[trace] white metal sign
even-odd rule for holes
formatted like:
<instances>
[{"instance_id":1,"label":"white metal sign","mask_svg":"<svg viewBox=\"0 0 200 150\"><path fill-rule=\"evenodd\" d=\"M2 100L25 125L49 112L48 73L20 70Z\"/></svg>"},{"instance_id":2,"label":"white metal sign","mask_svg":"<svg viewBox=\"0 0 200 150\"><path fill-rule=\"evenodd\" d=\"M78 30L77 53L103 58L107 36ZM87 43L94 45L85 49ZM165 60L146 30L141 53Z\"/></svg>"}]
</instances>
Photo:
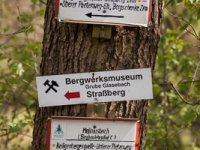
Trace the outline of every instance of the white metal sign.
<instances>
[{"instance_id":1,"label":"white metal sign","mask_svg":"<svg viewBox=\"0 0 200 150\"><path fill-rule=\"evenodd\" d=\"M59 117L51 117L53 118L48 120L47 146L47 150L92 150L90 149L97 150L138 150L139 138L139 132L140 124L138 120L134 119L125 119L91 118L81 118Z\"/></svg>"},{"instance_id":2,"label":"white metal sign","mask_svg":"<svg viewBox=\"0 0 200 150\"><path fill-rule=\"evenodd\" d=\"M98 102L123 101L128 100L149 99L153 98L151 68L145 68L143 69L132 69L128 70L108 71L88 73L68 74L62 75L44 76L36 77L39 105L40 107L51 106L65 105L78 104Z\"/></svg>"},{"instance_id":3,"label":"white metal sign","mask_svg":"<svg viewBox=\"0 0 200 150\"><path fill-rule=\"evenodd\" d=\"M114 25L118 24L129 25L136 25L145 26L145 28L150 20L151 8L151 0L56 0L55 15L56 18L69 22L76 22L98 24L109 24Z\"/></svg>"}]
</instances>

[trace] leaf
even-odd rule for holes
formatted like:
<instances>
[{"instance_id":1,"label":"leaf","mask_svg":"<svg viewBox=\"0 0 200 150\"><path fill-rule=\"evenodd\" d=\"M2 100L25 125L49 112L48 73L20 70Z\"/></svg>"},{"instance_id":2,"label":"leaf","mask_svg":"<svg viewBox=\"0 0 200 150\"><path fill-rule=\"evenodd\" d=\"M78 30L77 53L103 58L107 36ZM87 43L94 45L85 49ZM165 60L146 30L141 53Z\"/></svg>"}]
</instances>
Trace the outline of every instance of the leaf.
<instances>
[{"instance_id":1,"label":"leaf","mask_svg":"<svg viewBox=\"0 0 200 150\"><path fill-rule=\"evenodd\" d=\"M10 122L9 125L11 127L15 127L17 124L13 122Z\"/></svg>"},{"instance_id":2,"label":"leaf","mask_svg":"<svg viewBox=\"0 0 200 150\"><path fill-rule=\"evenodd\" d=\"M8 31L9 30L8 26L7 28L3 28L3 31L4 33Z\"/></svg>"},{"instance_id":3,"label":"leaf","mask_svg":"<svg viewBox=\"0 0 200 150\"><path fill-rule=\"evenodd\" d=\"M175 65L179 65L180 64L178 60L174 59L172 59L172 61Z\"/></svg>"},{"instance_id":4,"label":"leaf","mask_svg":"<svg viewBox=\"0 0 200 150\"><path fill-rule=\"evenodd\" d=\"M172 5L173 4L175 0L170 0L166 2L166 6L168 6L170 3Z\"/></svg>"},{"instance_id":5,"label":"leaf","mask_svg":"<svg viewBox=\"0 0 200 150\"><path fill-rule=\"evenodd\" d=\"M17 66L17 70L16 73L17 75L22 76L22 75L24 72L24 71L23 67L21 63L20 62Z\"/></svg>"},{"instance_id":6,"label":"leaf","mask_svg":"<svg viewBox=\"0 0 200 150\"><path fill-rule=\"evenodd\" d=\"M197 11L197 18L199 21L200 17L200 8L198 8Z\"/></svg>"},{"instance_id":7,"label":"leaf","mask_svg":"<svg viewBox=\"0 0 200 150\"><path fill-rule=\"evenodd\" d=\"M17 134L18 136L17 132L11 132L12 134L16 136Z\"/></svg>"},{"instance_id":8,"label":"leaf","mask_svg":"<svg viewBox=\"0 0 200 150\"><path fill-rule=\"evenodd\" d=\"M37 11L37 15L39 16L43 16L45 12L42 8L41 10Z\"/></svg>"},{"instance_id":9,"label":"leaf","mask_svg":"<svg viewBox=\"0 0 200 150\"><path fill-rule=\"evenodd\" d=\"M10 57L7 61L9 64L12 59L13 58L11 58Z\"/></svg>"},{"instance_id":10,"label":"leaf","mask_svg":"<svg viewBox=\"0 0 200 150\"><path fill-rule=\"evenodd\" d=\"M16 125L15 127L11 127L9 131L12 133L13 133L19 130L19 129Z\"/></svg>"}]
</instances>

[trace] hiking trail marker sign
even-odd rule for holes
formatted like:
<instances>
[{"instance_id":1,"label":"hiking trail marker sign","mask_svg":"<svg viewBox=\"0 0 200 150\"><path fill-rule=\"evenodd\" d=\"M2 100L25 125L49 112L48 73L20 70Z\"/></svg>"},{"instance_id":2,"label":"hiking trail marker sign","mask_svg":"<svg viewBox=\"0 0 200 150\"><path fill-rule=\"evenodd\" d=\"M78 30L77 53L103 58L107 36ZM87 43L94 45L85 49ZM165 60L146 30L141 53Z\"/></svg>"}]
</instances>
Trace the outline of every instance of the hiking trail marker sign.
<instances>
[{"instance_id":1,"label":"hiking trail marker sign","mask_svg":"<svg viewBox=\"0 0 200 150\"><path fill-rule=\"evenodd\" d=\"M138 150L140 126L140 122L136 119L122 118L113 119L109 118L85 118L61 117L55 116L48 120L47 135L47 146L46 150L93 150Z\"/></svg>"},{"instance_id":2,"label":"hiking trail marker sign","mask_svg":"<svg viewBox=\"0 0 200 150\"><path fill-rule=\"evenodd\" d=\"M151 0L56 0L55 15L55 17L61 21L71 22L78 23L104 24L107 25L132 25L143 26L147 27L148 23L150 22L151 14L151 9L152 5Z\"/></svg>"},{"instance_id":3,"label":"hiking trail marker sign","mask_svg":"<svg viewBox=\"0 0 200 150\"><path fill-rule=\"evenodd\" d=\"M38 95L39 103L39 107L53 106L66 105L78 104L102 102L121 101L131 100L148 99L153 99L152 85L152 81L151 68L145 68L141 69L137 69L123 70L112 71L94 72L88 73L66 74L62 75L42 76L36 77Z\"/></svg>"}]
</instances>

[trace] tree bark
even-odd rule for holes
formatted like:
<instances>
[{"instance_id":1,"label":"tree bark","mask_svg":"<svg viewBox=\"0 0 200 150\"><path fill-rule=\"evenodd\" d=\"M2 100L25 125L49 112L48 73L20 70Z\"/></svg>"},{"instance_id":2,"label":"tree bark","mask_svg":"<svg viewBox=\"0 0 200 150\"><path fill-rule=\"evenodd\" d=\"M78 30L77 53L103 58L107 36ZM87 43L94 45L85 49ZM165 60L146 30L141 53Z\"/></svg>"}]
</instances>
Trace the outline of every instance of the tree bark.
<instances>
[{"instance_id":1,"label":"tree bark","mask_svg":"<svg viewBox=\"0 0 200 150\"><path fill-rule=\"evenodd\" d=\"M151 67L153 71L158 46L159 38L160 11L158 2L157 0L153 1L152 12L152 20L149 27L134 27L112 26L112 35L111 39L100 39L92 37L92 25L88 24L61 23L54 19L54 10L55 0L48 0L45 16L44 33L42 55L42 60L40 68L41 70L41 75L53 75L75 73L115 70L138 68L146 68ZM95 108L97 116L110 117L135 118L139 118L141 123L140 138L140 143L139 150L144 150L145 136L147 129L146 125L147 119L147 114L148 100L138 100L134 101L128 100L124 102L113 102L96 104L92 106L88 104L53 107L47 107L39 108L37 104L36 109L35 120L34 126L32 148L34 150L45 150L46 146L47 119L53 116L73 116L86 117L89 109ZM104 109L103 113L98 115L99 111L96 108Z\"/></svg>"}]
</instances>

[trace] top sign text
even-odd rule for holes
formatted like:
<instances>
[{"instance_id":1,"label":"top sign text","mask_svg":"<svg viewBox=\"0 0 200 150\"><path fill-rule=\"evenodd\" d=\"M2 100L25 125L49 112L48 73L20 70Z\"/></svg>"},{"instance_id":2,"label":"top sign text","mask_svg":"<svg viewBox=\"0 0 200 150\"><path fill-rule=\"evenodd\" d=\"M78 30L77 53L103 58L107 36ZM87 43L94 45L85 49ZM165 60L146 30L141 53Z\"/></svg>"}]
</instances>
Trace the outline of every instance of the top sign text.
<instances>
[{"instance_id":1,"label":"top sign text","mask_svg":"<svg viewBox=\"0 0 200 150\"><path fill-rule=\"evenodd\" d=\"M134 25L147 26L147 25L150 20L149 21L151 10L151 5L150 0L57 0L56 3L56 16L54 16L60 20L61 20L69 22L76 22L98 24L107 24L114 25L119 24L130 25Z\"/></svg>"}]
</instances>

